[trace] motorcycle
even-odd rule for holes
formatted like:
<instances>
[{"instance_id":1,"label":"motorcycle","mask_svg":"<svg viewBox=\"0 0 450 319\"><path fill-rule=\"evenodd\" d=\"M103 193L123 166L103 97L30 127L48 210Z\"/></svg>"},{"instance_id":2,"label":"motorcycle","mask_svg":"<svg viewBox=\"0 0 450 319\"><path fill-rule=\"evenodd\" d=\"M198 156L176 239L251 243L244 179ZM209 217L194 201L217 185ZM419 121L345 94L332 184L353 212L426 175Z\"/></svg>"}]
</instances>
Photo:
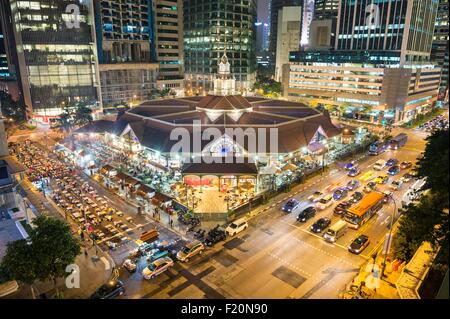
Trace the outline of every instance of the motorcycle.
<instances>
[{"instance_id":1,"label":"motorcycle","mask_svg":"<svg viewBox=\"0 0 450 319\"><path fill-rule=\"evenodd\" d=\"M199 239L197 240L202 240L205 236L205 232L207 231L200 229L198 230L194 233L194 238Z\"/></svg>"}]
</instances>

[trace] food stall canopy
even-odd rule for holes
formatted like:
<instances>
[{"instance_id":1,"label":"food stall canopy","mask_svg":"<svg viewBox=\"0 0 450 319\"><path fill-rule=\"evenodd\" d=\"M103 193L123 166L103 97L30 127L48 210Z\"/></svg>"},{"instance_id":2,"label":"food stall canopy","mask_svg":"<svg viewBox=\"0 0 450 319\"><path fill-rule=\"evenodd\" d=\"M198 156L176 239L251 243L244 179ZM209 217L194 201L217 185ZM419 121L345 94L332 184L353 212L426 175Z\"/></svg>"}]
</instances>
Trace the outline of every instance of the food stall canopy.
<instances>
[{"instance_id":1,"label":"food stall canopy","mask_svg":"<svg viewBox=\"0 0 450 319\"><path fill-rule=\"evenodd\" d=\"M283 166L282 171L293 171L297 170L297 166L295 166L295 165L291 163L287 163L287 164Z\"/></svg>"}]
</instances>

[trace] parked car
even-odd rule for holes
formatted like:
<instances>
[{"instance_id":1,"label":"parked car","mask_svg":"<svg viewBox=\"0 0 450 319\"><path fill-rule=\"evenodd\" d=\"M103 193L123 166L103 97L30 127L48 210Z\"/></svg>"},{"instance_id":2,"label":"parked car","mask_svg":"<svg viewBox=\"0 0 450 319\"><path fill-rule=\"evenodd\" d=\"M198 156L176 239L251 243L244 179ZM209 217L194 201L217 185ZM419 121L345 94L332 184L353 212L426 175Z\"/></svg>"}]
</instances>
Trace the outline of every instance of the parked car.
<instances>
[{"instance_id":1,"label":"parked car","mask_svg":"<svg viewBox=\"0 0 450 319\"><path fill-rule=\"evenodd\" d=\"M351 207L352 203L348 201L344 201L340 203L334 208L333 213L336 215L342 215Z\"/></svg>"},{"instance_id":2,"label":"parked car","mask_svg":"<svg viewBox=\"0 0 450 319\"><path fill-rule=\"evenodd\" d=\"M316 210L313 206L309 206L311 207L308 207L298 214L300 215L297 216L297 220L301 222L305 222L316 215Z\"/></svg>"},{"instance_id":3,"label":"parked car","mask_svg":"<svg viewBox=\"0 0 450 319\"><path fill-rule=\"evenodd\" d=\"M300 203L297 199L293 198L291 198L283 205L282 210L283 211L288 213L295 212L296 210L300 208Z\"/></svg>"},{"instance_id":4,"label":"parked car","mask_svg":"<svg viewBox=\"0 0 450 319\"><path fill-rule=\"evenodd\" d=\"M336 201L338 201L344 198L348 195L348 191L347 188L338 188L333 194L333 199Z\"/></svg>"},{"instance_id":5,"label":"parked car","mask_svg":"<svg viewBox=\"0 0 450 319\"><path fill-rule=\"evenodd\" d=\"M118 280L119 281L111 281L106 284L103 285L98 289L90 296L90 299L112 299L125 293L125 289L123 284L122 282Z\"/></svg>"},{"instance_id":6,"label":"parked car","mask_svg":"<svg viewBox=\"0 0 450 319\"><path fill-rule=\"evenodd\" d=\"M349 202L351 202L353 204L359 202L363 197L364 196L363 193L359 192L356 192L352 194L350 199Z\"/></svg>"},{"instance_id":7,"label":"parked car","mask_svg":"<svg viewBox=\"0 0 450 319\"><path fill-rule=\"evenodd\" d=\"M414 177L412 174L408 173L405 174L399 179L405 183L407 183L411 181Z\"/></svg>"},{"instance_id":8,"label":"parked car","mask_svg":"<svg viewBox=\"0 0 450 319\"><path fill-rule=\"evenodd\" d=\"M324 195L323 193L319 191L315 191L313 194L308 197L308 200L315 203L316 202L320 200Z\"/></svg>"},{"instance_id":9,"label":"parked car","mask_svg":"<svg viewBox=\"0 0 450 319\"><path fill-rule=\"evenodd\" d=\"M174 263L172 259L168 257L164 257L156 260L151 263L144 269L142 273L144 278L148 280L152 279L157 276L166 271L171 267L175 264Z\"/></svg>"},{"instance_id":10,"label":"parked car","mask_svg":"<svg viewBox=\"0 0 450 319\"><path fill-rule=\"evenodd\" d=\"M357 161L352 161L344 165L344 169L349 170L350 170L357 167L359 165L355 162Z\"/></svg>"},{"instance_id":11,"label":"parked car","mask_svg":"<svg viewBox=\"0 0 450 319\"><path fill-rule=\"evenodd\" d=\"M388 169L388 174L392 176L393 176L399 173L400 171L400 167L396 165L397 166L393 166Z\"/></svg>"},{"instance_id":12,"label":"parked car","mask_svg":"<svg viewBox=\"0 0 450 319\"><path fill-rule=\"evenodd\" d=\"M373 166L374 169L378 171L383 170L386 166L386 161L382 159L381 159L377 161Z\"/></svg>"},{"instance_id":13,"label":"parked car","mask_svg":"<svg viewBox=\"0 0 450 319\"><path fill-rule=\"evenodd\" d=\"M136 263L135 263L130 259L126 259L123 264L123 267L129 271L130 273L134 273L136 271L137 267Z\"/></svg>"},{"instance_id":14,"label":"parked car","mask_svg":"<svg viewBox=\"0 0 450 319\"><path fill-rule=\"evenodd\" d=\"M400 167L402 170L406 169L411 168L413 164L412 163L411 161L403 161L402 163L401 161Z\"/></svg>"},{"instance_id":15,"label":"parked car","mask_svg":"<svg viewBox=\"0 0 450 319\"><path fill-rule=\"evenodd\" d=\"M378 176L374 181L376 184L385 184L389 181L389 177L386 175L382 175Z\"/></svg>"},{"instance_id":16,"label":"parked car","mask_svg":"<svg viewBox=\"0 0 450 319\"><path fill-rule=\"evenodd\" d=\"M354 240L352 242L348 247L348 250L352 253L356 254L360 254L369 244L370 242L368 236L364 235L360 235Z\"/></svg>"},{"instance_id":17,"label":"parked car","mask_svg":"<svg viewBox=\"0 0 450 319\"><path fill-rule=\"evenodd\" d=\"M248 228L248 224L246 219L245 218L241 218L241 219L236 220L229 224L227 228L225 230L228 236L233 236Z\"/></svg>"},{"instance_id":18,"label":"parked car","mask_svg":"<svg viewBox=\"0 0 450 319\"><path fill-rule=\"evenodd\" d=\"M360 182L357 180L351 180L347 183L346 188L351 191L352 190L354 190L360 187Z\"/></svg>"},{"instance_id":19,"label":"parked car","mask_svg":"<svg viewBox=\"0 0 450 319\"><path fill-rule=\"evenodd\" d=\"M389 186L390 189L395 190L395 191L400 189L403 183L401 180L394 180Z\"/></svg>"},{"instance_id":20,"label":"parked car","mask_svg":"<svg viewBox=\"0 0 450 319\"><path fill-rule=\"evenodd\" d=\"M331 224L331 219L329 218L324 217L317 220L311 227L311 231L315 233L320 233L325 229Z\"/></svg>"},{"instance_id":21,"label":"parked car","mask_svg":"<svg viewBox=\"0 0 450 319\"><path fill-rule=\"evenodd\" d=\"M387 161L386 162L386 166L390 167L398 164L399 162L399 160L392 158Z\"/></svg>"},{"instance_id":22,"label":"parked car","mask_svg":"<svg viewBox=\"0 0 450 319\"><path fill-rule=\"evenodd\" d=\"M202 242L196 241L194 241L187 244L178 252L176 256L178 260L184 262L188 262L190 258L191 258L198 254L202 254L205 248L205 247Z\"/></svg>"},{"instance_id":23,"label":"parked car","mask_svg":"<svg viewBox=\"0 0 450 319\"><path fill-rule=\"evenodd\" d=\"M377 189L376 183L372 182L369 182L363 189L363 190L365 193L369 193Z\"/></svg>"},{"instance_id":24,"label":"parked car","mask_svg":"<svg viewBox=\"0 0 450 319\"><path fill-rule=\"evenodd\" d=\"M217 243L226 239L226 233L224 229L222 229L218 224L217 226L210 230L207 235L204 241L205 245L209 247L210 247Z\"/></svg>"},{"instance_id":25,"label":"parked car","mask_svg":"<svg viewBox=\"0 0 450 319\"><path fill-rule=\"evenodd\" d=\"M362 171L358 168L353 168L346 174L350 177L354 177L358 176L361 172Z\"/></svg>"},{"instance_id":26,"label":"parked car","mask_svg":"<svg viewBox=\"0 0 450 319\"><path fill-rule=\"evenodd\" d=\"M330 195L327 195L323 197L316 203L316 208L320 210L323 210L330 206L332 203L332 199L334 198Z\"/></svg>"}]
</instances>

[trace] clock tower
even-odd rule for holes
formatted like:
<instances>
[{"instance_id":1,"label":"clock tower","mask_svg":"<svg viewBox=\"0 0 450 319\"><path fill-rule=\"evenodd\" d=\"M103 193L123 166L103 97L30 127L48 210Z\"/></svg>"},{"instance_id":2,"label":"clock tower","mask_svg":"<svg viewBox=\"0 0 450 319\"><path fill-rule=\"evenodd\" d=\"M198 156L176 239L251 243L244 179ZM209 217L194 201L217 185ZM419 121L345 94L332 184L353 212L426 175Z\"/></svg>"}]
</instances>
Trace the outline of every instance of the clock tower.
<instances>
[{"instance_id":1,"label":"clock tower","mask_svg":"<svg viewBox=\"0 0 450 319\"><path fill-rule=\"evenodd\" d=\"M229 95L235 95L236 80L231 74L230 68L230 64L227 56L225 51L224 54L220 60L219 65L219 70L214 81L214 95L226 96Z\"/></svg>"}]
</instances>

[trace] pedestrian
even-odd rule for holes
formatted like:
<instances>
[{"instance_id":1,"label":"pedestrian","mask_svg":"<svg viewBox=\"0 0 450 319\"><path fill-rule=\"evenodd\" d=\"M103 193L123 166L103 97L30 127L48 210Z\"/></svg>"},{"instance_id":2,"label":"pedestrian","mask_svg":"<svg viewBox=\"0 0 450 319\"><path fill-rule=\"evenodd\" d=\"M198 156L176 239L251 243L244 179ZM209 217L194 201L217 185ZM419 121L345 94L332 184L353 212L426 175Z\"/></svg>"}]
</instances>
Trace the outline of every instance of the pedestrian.
<instances>
[{"instance_id":1,"label":"pedestrian","mask_svg":"<svg viewBox=\"0 0 450 319\"><path fill-rule=\"evenodd\" d=\"M173 228L173 220L174 219L170 218L170 227Z\"/></svg>"}]
</instances>

